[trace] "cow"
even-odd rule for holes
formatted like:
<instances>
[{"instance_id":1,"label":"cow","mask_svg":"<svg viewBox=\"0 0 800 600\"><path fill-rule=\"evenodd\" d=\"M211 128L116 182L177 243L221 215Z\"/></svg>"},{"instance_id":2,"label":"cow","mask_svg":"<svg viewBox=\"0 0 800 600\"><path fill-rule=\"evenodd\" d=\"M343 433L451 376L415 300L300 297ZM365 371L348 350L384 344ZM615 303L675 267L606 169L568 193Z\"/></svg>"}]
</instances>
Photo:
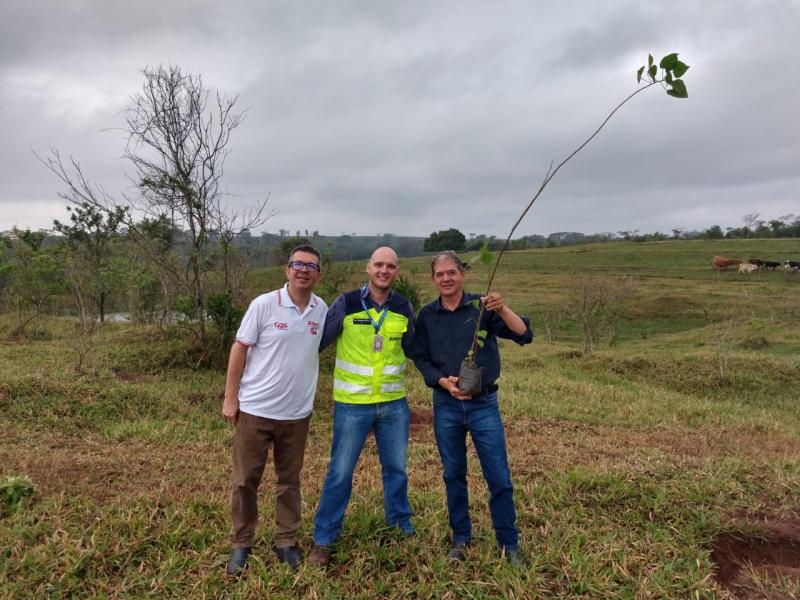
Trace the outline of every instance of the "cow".
<instances>
[{"instance_id":1,"label":"cow","mask_svg":"<svg viewBox=\"0 0 800 600\"><path fill-rule=\"evenodd\" d=\"M739 273L751 275L753 271L757 271L759 268L759 266L754 264L748 263L742 263L738 264L738 269Z\"/></svg>"},{"instance_id":2,"label":"cow","mask_svg":"<svg viewBox=\"0 0 800 600\"><path fill-rule=\"evenodd\" d=\"M747 263L755 265L759 267L763 267L764 265L764 261L756 258L750 258Z\"/></svg>"},{"instance_id":3,"label":"cow","mask_svg":"<svg viewBox=\"0 0 800 600\"><path fill-rule=\"evenodd\" d=\"M800 271L800 262L796 261L789 260L785 260L784 263L784 269L787 270Z\"/></svg>"},{"instance_id":4,"label":"cow","mask_svg":"<svg viewBox=\"0 0 800 600\"><path fill-rule=\"evenodd\" d=\"M780 266L780 263L775 261L764 261L763 266L763 268L773 270Z\"/></svg>"},{"instance_id":5,"label":"cow","mask_svg":"<svg viewBox=\"0 0 800 600\"><path fill-rule=\"evenodd\" d=\"M738 265L742 263L742 261L738 259L727 259L721 256L715 256L712 260L712 268L718 271L723 270L727 270L728 267Z\"/></svg>"}]
</instances>

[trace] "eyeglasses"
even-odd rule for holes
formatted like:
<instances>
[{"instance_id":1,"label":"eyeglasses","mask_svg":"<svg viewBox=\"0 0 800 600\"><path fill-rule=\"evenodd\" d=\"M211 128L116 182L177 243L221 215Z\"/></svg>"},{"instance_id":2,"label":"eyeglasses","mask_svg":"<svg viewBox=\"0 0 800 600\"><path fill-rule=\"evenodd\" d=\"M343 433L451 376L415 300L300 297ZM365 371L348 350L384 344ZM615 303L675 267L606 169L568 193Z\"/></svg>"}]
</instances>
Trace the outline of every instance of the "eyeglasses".
<instances>
[{"instance_id":1,"label":"eyeglasses","mask_svg":"<svg viewBox=\"0 0 800 600\"><path fill-rule=\"evenodd\" d=\"M312 262L292 261L288 263L288 267L295 271L300 271L304 268L311 272L316 272L320 271L320 267L318 263Z\"/></svg>"}]
</instances>

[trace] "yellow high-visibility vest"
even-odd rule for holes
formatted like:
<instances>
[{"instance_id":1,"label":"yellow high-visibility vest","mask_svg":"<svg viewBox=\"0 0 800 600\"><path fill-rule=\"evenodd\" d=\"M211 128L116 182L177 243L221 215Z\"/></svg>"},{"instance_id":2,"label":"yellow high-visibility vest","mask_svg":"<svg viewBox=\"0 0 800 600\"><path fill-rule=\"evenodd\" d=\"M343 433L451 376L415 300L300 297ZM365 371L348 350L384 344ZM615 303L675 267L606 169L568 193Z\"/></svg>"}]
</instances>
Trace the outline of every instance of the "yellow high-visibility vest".
<instances>
[{"instance_id":1,"label":"yellow high-visibility vest","mask_svg":"<svg viewBox=\"0 0 800 600\"><path fill-rule=\"evenodd\" d=\"M364 310L345 315L342 332L337 341L333 391L334 400L338 402L357 404L375 404L399 399L405 396L405 379L404 375L406 359L402 346L402 338L408 327L408 317L388 310L379 331L382 341L380 352L374 352L374 340L376 333L371 321L377 323L380 318L380 313L371 307L368 315Z\"/></svg>"}]
</instances>

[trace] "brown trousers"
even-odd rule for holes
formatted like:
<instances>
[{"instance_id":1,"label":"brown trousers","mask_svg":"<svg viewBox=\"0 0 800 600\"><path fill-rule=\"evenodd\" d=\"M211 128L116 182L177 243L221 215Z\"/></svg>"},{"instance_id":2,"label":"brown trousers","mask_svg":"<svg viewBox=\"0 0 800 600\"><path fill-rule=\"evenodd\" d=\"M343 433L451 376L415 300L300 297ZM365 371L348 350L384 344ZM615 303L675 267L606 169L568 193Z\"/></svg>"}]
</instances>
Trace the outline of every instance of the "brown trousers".
<instances>
[{"instance_id":1,"label":"brown trousers","mask_svg":"<svg viewBox=\"0 0 800 600\"><path fill-rule=\"evenodd\" d=\"M301 498L300 483L306 442L310 420L310 416L303 419L282 421L264 418L240 412L238 416L233 442L233 463L231 507L232 525L230 539L234 548L249 547L253 545L258 514L257 490L263 475L270 445L273 449L273 460L276 477L275 533L274 538L276 547L286 547L296 544L298 531L301 524Z\"/></svg>"}]
</instances>

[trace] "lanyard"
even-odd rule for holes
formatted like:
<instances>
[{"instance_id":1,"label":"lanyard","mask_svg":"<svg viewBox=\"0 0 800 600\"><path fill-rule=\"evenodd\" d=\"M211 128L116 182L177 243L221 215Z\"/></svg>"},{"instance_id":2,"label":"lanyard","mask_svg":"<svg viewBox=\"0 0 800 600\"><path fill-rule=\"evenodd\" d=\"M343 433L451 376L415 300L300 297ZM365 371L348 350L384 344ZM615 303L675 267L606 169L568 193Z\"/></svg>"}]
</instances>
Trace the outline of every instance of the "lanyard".
<instances>
[{"instance_id":1,"label":"lanyard","mask_svg":"<svg viewBox=\"0 0 800 600\"><path fill-rule=\"evenodd\" d=\"M362 306L368 317L372 325L375 330L376 335L378 335L383 322L387 314L388 310L388 300L387 305L381 312L380 317L378 321L373 320L365 301L363 296L360 297Z\"/></svg>"}]
</instances>

